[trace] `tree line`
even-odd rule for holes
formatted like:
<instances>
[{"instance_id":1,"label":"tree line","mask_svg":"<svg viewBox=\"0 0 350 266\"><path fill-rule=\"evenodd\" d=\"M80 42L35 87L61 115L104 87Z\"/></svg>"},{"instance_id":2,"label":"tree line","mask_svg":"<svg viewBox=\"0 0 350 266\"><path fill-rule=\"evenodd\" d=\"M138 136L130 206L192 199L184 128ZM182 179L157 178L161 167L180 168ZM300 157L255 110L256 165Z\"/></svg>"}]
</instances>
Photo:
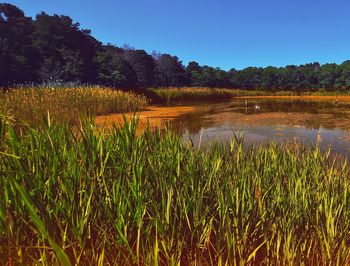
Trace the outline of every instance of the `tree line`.
<instances>
[{"instance_id":1,"label":"tree line","mask_svg":"<svg viewBox=\"0 0 350 266\"><path fill-rule=\"evenodd\" d=\"M70 17L62 15L49 15L44 12L36 15L35 19L26 16L22 10L12 4L2 3L0 7L0 86L4 87L29 83L37 84L57 82L95 84L123 88L137 88L177 86L193 86L277 90L314 90L318 89L337 90L344 90L350 88L350 61L346 61L341 64L326 64L312 63L298 66L292 65L284 67L249 67L242 70L232 69L228 71L208 66L202 66L193 61L184 66L177 56L154 52L150 55L145 51L126 46L121 48L111 44L104 44L94 38L89 30L81 28L79 23L75 23Z\"/></svg>"}]
</instances>

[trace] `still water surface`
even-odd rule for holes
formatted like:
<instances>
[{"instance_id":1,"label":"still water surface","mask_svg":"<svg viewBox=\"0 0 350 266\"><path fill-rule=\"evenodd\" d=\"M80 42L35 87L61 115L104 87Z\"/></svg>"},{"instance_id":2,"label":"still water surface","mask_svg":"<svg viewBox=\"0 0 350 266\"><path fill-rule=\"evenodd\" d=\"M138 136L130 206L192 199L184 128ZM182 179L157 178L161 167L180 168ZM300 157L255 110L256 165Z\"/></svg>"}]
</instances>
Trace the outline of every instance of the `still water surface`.
<instances>
[{"instance_id":1,"label":"still water surface","mask_svg":"<svg viewBox=\"0 0 350 266\"><path fill-rule=\"evenodd\" d=\"M331 147L333 152L340 153L349 157L350 153L350 100L309 100L269 99L236 99L231 101L223 103L212 103L195 105L194 111L180 115L171 121L171 127L181 133L186 141L191 139L195 145L202 144L206 144L215 141L228 141L233 137L233 133L238 133L243 132L246 144L257 144L266 143L270 141L282 142L295 141L307 145L315 145L317 142L323 150Z\"/></svg>"}]
</instances>

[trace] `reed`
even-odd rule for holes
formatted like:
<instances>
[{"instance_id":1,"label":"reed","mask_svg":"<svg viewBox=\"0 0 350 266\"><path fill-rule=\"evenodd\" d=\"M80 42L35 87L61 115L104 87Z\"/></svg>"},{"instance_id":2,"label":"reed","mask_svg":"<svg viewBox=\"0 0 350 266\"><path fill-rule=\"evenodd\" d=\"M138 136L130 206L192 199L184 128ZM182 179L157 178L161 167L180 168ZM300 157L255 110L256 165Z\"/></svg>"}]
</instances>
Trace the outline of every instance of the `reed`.
<instances>
[{"instance_id":1,"label":"reed","mask_svg":"<svg viewBox=\"0 0 350 266\"><path fill-rule=\"evenodd\" d=\"M16 130L7 119L1 119L0 131L0 264L87 265L177 265L182 264L207 265L291 265L345 265L350 263L350 199L349 166L342 158L331 159L329 151L322 154L318 148L304 148L295 144L284 146L273 144L245 149L241 137L234 137L229 145L217 144L201 149L185 144L180 137L167 130L163 133L146 131L142 134L136 134L137 121L125 122L123 127L116 126L107 132L96 131L91 121L82 122L76 131L65 123L57 125L48 119L44 127L39 130L28 127Z\"/></svg>"},{"instance_id":2,"label":"reed","mask_svg":"<svg viewBox=\"0 0 350 266\"><path fill-rule=\"evenodd\" d=\"M224 100L231 99L236 97L253 96L274 96L278 97L283 96L283 97L288 96L348 96L350 95L348 91L327 91L323 89L317 90L306 90L299 92L295 90L280 90L258 89L253 90L249 89L241 89L219 88L193 87L171 87L169 88L151 88L150 90L161 98L165 102L170 103L192 101L206 101L211 102L217 100Z\"/></svg>"},{"instance_id":3,"label":"reed","mask_svg":"<svg viewBox=\"0 0 350 266\"><path fill-rule=\"evenodd\" d=\"M168 103L182 101L208 101L228 99L238 96L258 96L269 95L268 92L262 91L241 90L237 89L217 88L195 87L182 87L178 88L174 87L168 88L155 88L149 89L155 93L163 99Z\"/></svg>"},{"instance_id":4,"label":"reed","mask_svg":"<svg viewBox=\"0 0 350 266\"><path fill-rule=\"evenodd\" d=\"M144 108L147 104L147 100L145 97L115 89L99 87L28 87L10 89L5 92L0 92L0 112L12 117L19 122L29 123L31 125L40 125L44 117L49 113L56 121L65 122L72 124L76 124L81 116L88 115L92 116L111 113L130 112L138 111Z\"/></svg>"}]
</instances>

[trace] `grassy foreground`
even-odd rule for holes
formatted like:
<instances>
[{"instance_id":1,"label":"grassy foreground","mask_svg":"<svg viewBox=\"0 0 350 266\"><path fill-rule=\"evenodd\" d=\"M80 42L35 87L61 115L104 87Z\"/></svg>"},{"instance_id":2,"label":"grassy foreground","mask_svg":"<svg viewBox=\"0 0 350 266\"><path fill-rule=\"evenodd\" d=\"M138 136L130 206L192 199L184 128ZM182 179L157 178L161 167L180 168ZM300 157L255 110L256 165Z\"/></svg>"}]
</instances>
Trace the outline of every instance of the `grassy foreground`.
<instances>
[{"instance_id":1,"label":"grassy foreground","mask_svg":"<svg viewBox=\"0 0 350 266\"><path fill-rule=\"evenodd\" d=\"M81 116L86 115L96 115L112 113L129 112L137 111L143 109L147 104L147 99L142 96L113 89L97 87L73 87L69 88L53 87L36 87L32 88L20 88L10 89L6 92L0 92L0 113L4 113L12 117L19 122L28 123L32 125L40 125L48 111L56 121L65 122L72 124L76 124Z\"/></svg>"},{"instance_id":2,"label":"grassy foreground","mask_svg":"<svg viewBox=\"0 0 350 266\"><path fill-rule=\"evenodd\" d=\"M174 265L193 263L200 264L234 265L255 264L278 265L294 264L327 265L344 265L350 263L350 196L349 169L346 163L332 161L327 153L322 155L318 149L304 149L295 145L284 147L273 144L245 150L240 138L233 140L230 145L215 145L202 150L184 144L179 137L168 131L163 134L146 132L137 137L135 121L105 133L97 134L88 122L73 131L65 124L51 126L50 121L40 131L30 128L15 129L3 118L0 128L0 265L6 264L81 265L161 264Z\"/></svg>"}]
</instances>

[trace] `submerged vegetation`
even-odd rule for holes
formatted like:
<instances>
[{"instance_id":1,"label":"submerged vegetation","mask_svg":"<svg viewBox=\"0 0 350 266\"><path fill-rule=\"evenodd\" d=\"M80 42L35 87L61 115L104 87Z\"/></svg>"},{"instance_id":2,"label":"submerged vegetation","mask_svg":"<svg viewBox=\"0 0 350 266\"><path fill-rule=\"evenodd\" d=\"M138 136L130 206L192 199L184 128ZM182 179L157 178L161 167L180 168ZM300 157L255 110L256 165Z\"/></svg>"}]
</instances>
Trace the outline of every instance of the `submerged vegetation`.
<instances>
[{"instance_id":1,"label":"submerged vegetation","mask_svg":"<svg viewBox=\"0 0 350 266\"><path fill-rule=\"evenodd\" d=\"M126 122L123 127L116 127L107 132L97 132L89 121L82 123L78 130L72 131L67 124L54 125L49 120L40 131L27 127L17 130L4 118L0 125L0 213L0 263L31 264L38 262L42 264L112 265L129 264L151 264L177 265L182 263L242 265L246 263L272 265L301 264L322 265L344 265L350 263L350 197L349 168L345 161L331 159L329 153L321 154L318 148L304 148L294 144L283 146L274 144L244 150L241 137L234 137L230 145L216 144L204 149L199 149L184 143L181 138L169 131L163 133L146 131L140 135L136 135L137 121Z\"/></svg>"},{"instance_id":2,"label":"submerged vegetation","mask_svg":"<svg viewBox=\"0 0 350 266\"><path fill-rule=\"evenodd\" d=\"M132 112L141 110L147 105L147 100L144 96L140 96L135 94L101 87L38 87L34 88L19 88L11 89L5 92L0 92L0 112L13 118L20 123L28 123L32 125L38 125L42 124L43 117L49 112L52 118L58 121L72 123L76 124L81 116L88 115L92 116L111 113Z\"/></svg>"}]
</instances>

